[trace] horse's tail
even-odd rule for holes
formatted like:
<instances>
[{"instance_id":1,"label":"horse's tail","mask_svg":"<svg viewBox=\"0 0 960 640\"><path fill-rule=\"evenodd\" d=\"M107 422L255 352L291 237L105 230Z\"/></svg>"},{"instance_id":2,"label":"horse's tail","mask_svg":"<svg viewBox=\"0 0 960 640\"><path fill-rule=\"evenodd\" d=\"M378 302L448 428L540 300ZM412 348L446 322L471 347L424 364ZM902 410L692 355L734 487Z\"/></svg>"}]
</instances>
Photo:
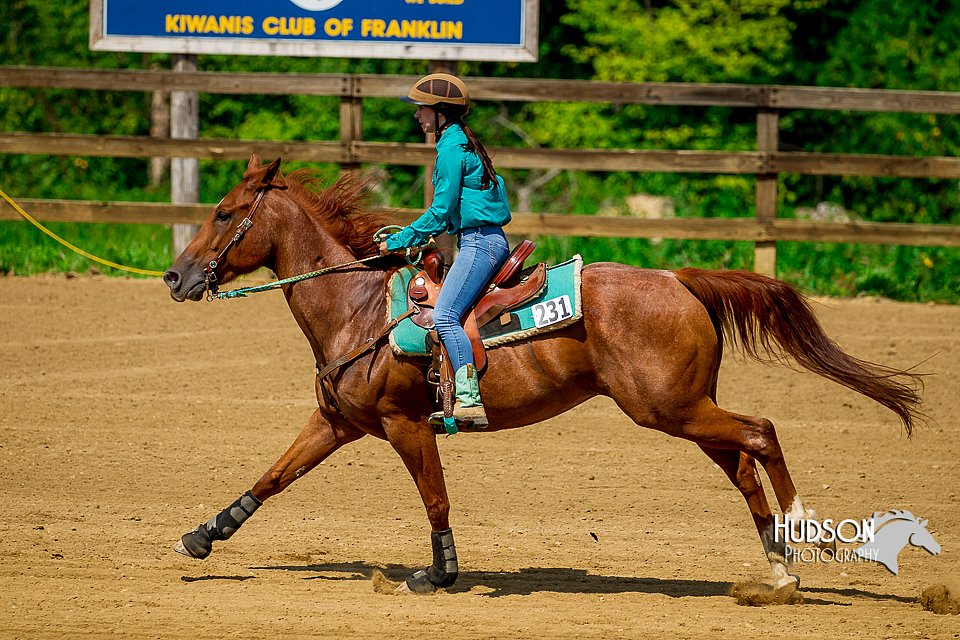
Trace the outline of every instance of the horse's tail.
<instances>
[{"instance_id":1,"label":"horse's tail","mask_svg":"<svg viewBox=\"0 0 960 640\"><path fill-rule=\"evenodd\" d=\"M778 280L746 271L711 271L685 267L675 272L678 279L707 309L719 333L742 348L747 355L761 362L777 361L783 364L788 356L807 369L869 397L894 412L901 420L909 437L915 421L923 415L919 412L920 392L923 386L921 375L888 367L856 358L846 353L826 334L805 298L789 285ZM761 349L770 357L761 356Z\"/></svg>"}]
</instances>

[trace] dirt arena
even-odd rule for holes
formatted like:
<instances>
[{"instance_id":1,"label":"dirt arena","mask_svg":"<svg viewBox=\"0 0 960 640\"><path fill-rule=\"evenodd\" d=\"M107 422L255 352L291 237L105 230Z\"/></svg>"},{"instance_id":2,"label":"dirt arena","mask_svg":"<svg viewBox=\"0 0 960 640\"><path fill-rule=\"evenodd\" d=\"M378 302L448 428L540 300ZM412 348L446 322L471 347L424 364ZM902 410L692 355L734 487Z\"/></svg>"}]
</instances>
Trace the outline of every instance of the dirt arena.
<instances>
[{"instance_id":1,"label":"dirt arena","mask_svg":"<svg viewBox=\"0 0 960 640\"><path fill-rule=\"evenodd\" d=\"M259 510L240 532L201 563L171 552L173 541L245 492L292 441L313 408L313 364L307 344L277 292L214 304L174 304L160 281L53 276L0 278L0 478L4 487L0 517L0 637L126 636L160 638L276 637L479 638L951 638L960 637L960 617L923 611L915 599L929 584L960 584L960 306L903 304L871 299L817 301L816 309L829 333L852 354L888 364L931 371L924 402L932 423L907 441L894 415L851 391L807 373L749 363L728 354L720 380L720 402L728 408L773 419L801 496L823 518L860 518L898 507L924 517L943 551L936 557L909 545L901 551L899 577L877 564L801 564L803 605L742 607L729 595L734 582L767 578L768 570L747 507L720 471L692 444L633 426L607 399L596 399L547 423L509 432L440 438L461 565L460 581L447 592L425 597L385 595L373 578L378 570L397 582L430 560L429 527L414 485L387 443L369 438L347 447Z\"/></svg>"}]
</instances>

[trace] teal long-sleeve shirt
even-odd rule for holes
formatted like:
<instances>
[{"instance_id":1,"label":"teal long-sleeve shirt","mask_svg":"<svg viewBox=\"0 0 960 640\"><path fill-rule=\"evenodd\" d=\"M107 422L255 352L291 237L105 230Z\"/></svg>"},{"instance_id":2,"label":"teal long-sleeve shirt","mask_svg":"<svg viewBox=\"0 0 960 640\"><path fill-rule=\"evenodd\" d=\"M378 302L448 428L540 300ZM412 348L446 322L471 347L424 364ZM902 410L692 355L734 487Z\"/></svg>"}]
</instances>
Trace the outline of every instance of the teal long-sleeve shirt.
<instances>
[{"instance_id":1,"label":"teal long-sleeve shirt","mask_svg":"<svg viewBox=\"0 0 960 640\"><path fill-rule=\"evenodd\" d=\"M500 176L496 176L496 182L487 189L482 188L483 165L477 153L463 149L468 139L459 124L449 124L436 144L437 154L432 180L434 187L433 203L420 218L386 239L388 249L392 250L424 244L430 237L445 232L457 235L461 229L489 225L505 226L511 219L504 183Z\"/></svg>"}]
</instances>

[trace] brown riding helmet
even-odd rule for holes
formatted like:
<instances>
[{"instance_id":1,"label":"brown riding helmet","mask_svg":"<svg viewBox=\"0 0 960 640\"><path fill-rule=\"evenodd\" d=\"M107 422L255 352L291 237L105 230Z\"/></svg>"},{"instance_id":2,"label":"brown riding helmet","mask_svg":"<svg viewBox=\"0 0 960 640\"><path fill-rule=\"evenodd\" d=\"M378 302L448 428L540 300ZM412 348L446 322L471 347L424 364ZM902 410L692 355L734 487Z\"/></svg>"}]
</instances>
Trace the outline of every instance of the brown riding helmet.
<instances>
[{"instance_id":1,"label":"brown riding helmet","mask_svg":"<svg viewBox=\"0 0 960 640\"><path fill-rule=\"evenodd\" d=\"M464 82L456 76L444 73L435 73L423 77L416 81L406 96L401 96L400 100L418 106L430 106L441 110L445 108L453 107L463 109L463 116L469 111L470 105L469 93Z\"/></svg>"}]
</instances>

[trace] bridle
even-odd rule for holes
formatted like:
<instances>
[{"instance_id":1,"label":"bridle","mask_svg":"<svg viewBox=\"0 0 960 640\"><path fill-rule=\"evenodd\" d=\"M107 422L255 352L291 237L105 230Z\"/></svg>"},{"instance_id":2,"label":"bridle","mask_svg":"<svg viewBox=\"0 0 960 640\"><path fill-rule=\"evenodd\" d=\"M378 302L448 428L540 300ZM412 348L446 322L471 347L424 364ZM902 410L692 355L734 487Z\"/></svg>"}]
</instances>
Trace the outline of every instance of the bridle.
<instances>
[{"instance_id":1,"label":"bridle","mask_svg":"<svg viewBox=\"0 0 960 640\"><path fill-rule=\"evenodd\" d=\"M381 254L377 254L310 272L275 281L262 285L220 292L216 269L232 246L238 243L244 235L253 225L253 217L267 192L273 185L267 184L258 191L249 213L238 225L235 235L223 248L216 257L203 268L205 298L209 303L216 299L224 299L246 297L248 293L253 293L275 289L287 284L298 282L382 258ZM414 257L410 248L406 248L406 260L411 265L416 265L422 259L424 247L418 246ZM386 231L402 229L396 225L388 225L378 230L374 235L374 241L379 243Z\"/></svg>"},{"instance_id":2,"label":"bridle","mask_svg":"<svg viewBox=\"0 0 960 640\"><path fill-rule=\"evenodd\" d=\"M258 286L239 289L220 293L215 270L231 247L238 243L253 224L253 217L271 185L267 184L259 190L248 215L239 223L235 234L214 259L203 268L205 289L208 301L227 298L244 297L249 293L264 291L277 288L285 284L297 282L314 277L381 258L381 255L374 255ZM329 374L374 349L381 339L389 333L402 321L420 312L419 307L412 307L398 317L392 319L378 334L367 339L363 344L333 361L323 368L317 367L317 380L322 380ZM410 249L406 250L408 264L415 265L423 256L423 247L417 247L416 258L411 258ZM374 235L374 240L379 243L386 230L398 230L402 227L390 225L379 229Z\"/></svg>"},{"instance_id":3,"label":"bridle","mask_svg":"<svg viewBox=\"0 0 960 640\"><path fill-rule=\"evenodd\" d=\"M219 290L218 280L215 271L218 265L223 259L231 247L240 241L244 235L253 225L252 219L264 197L266 192L270 187L269 183L259 190L249 213L239 224L235 234L231 240L227 243L215 258L208 263L203 269L205 288L208 301L214 300Z\"/></svg>"}]
</instances>

